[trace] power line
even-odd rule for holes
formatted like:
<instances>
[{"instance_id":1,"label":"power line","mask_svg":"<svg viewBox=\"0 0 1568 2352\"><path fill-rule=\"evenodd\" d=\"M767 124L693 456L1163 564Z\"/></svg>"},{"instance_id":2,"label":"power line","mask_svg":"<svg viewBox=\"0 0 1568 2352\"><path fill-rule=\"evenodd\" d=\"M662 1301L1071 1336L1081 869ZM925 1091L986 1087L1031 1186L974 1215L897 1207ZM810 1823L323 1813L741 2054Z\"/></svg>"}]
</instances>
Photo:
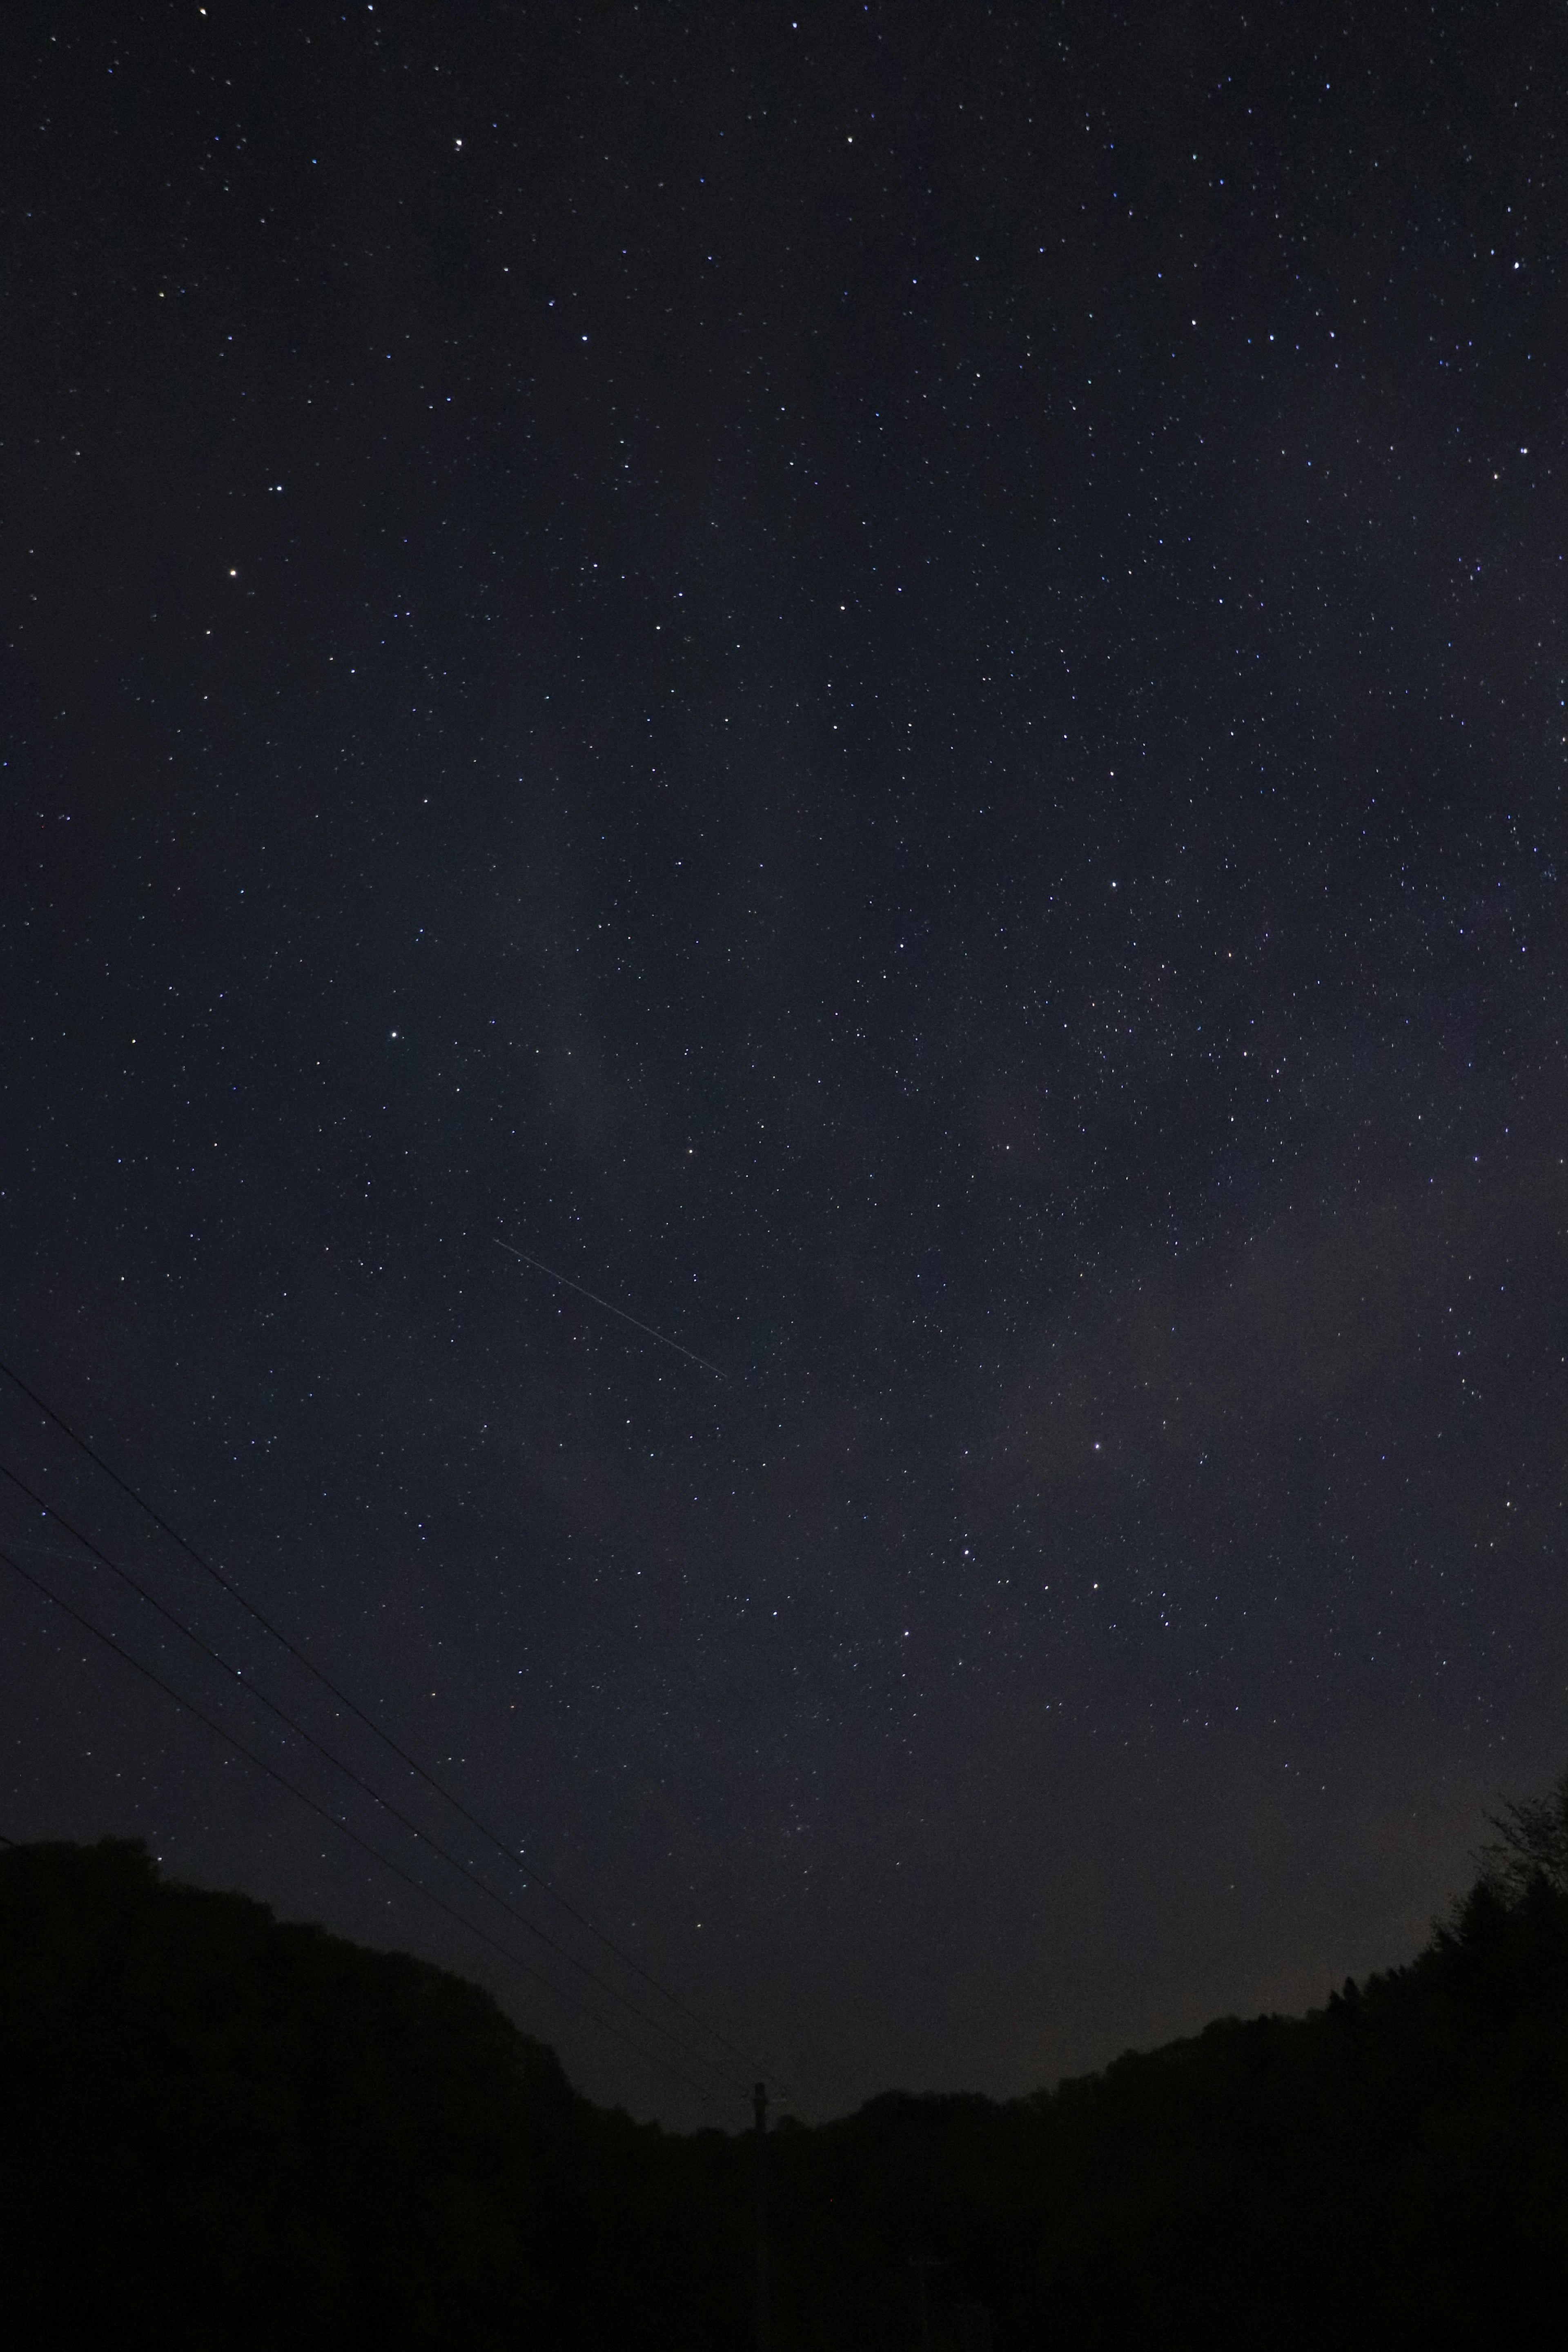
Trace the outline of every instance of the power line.
<instances>
[{"instance_id":1,"label":"power line","mask_svg":"<svg viewBox=\"0 0 1568 2352\"><path fill-rule=\"evenodd\" d=\"M713 2093L658 2053L647 2049L628 2033L550 1979L379 1850L182 1693L17 1561L9 1552L0 1548L0 1561L70 1619L321 1820L521 1971L644 2058L679 2079L710 2105L715 2104Z\"/></svg>"},{"instance_id":2,"label":"power line","mask_svg":"<svg viewBox=\"0 0 1568 2352\"><path fill-rule=\"evenodd\" d=\"M219 1585L258 1624L392 1751L406 1768L446 1801L489 1843L607 1950L708 2036L754 2072L768 2074L770 2071L708 2021L589 1919L538 1870L522 1860L505 1839L413 1756L248 1599L238 1586L182 1535L131 1483L110 1466L81 1435L8 1364L0 1360L0 1370L80 1452L205 1573ZM789 2098L795 2095L775 2072L771 2077Z\"/></svg>"},{"instance_id":3,"label":"power line","mask_svg":"<svg viewBox=\"0 0 1568 2352\"><path fill-rule=\"evenodd\" d=\"M51 1506L1 1460L0 1475L66 1531L152 1610L402 1827L462 1874L525 1929L642 2022L742 2096L749 2095L744 2085L733 2081L718 2065L626 1996L497 1891L473 1868L429 1834L364 1778L214 1648L90 1538Z\"/></svg>"}]
</instances>

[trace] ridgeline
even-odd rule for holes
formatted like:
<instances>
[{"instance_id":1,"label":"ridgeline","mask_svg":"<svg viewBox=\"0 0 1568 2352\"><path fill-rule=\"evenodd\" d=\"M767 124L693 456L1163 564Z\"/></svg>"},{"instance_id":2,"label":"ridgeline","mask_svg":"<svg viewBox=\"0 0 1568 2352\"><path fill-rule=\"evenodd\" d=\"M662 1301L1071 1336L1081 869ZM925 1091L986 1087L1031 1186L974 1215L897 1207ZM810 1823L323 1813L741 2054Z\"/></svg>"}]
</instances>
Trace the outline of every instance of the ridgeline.
<instances>
[{"instance_id":1,"label":"ridgeline","mask_svg":"<svg viewBox=\"0 0 1568 2352\"><path fill-rule=\"evenodd\" d=\"M480 1989L436 1968L277 1919L255 1901L167 1883L139 1845L16 1847L0 1855L0 2340L22 2352L154 2342L162 2347L343 2347L741 2352L752 2342L752 2149L746 2134L672 2135L593 2106ZM1560 1874L1518 1854L1487 1874L1411 1965L1344 1989L1304 2019L1221 2020L1195 2037L1017 2101L889 2095L826 2126L781 2126L770 2143L774 2352L899 2352L921 2346L921 2257L931 2352L1046 2352L1046 2347L1418 2347L1558 2341L1568 2308L1568 1895Z\"/></svg>"}]
</instances>

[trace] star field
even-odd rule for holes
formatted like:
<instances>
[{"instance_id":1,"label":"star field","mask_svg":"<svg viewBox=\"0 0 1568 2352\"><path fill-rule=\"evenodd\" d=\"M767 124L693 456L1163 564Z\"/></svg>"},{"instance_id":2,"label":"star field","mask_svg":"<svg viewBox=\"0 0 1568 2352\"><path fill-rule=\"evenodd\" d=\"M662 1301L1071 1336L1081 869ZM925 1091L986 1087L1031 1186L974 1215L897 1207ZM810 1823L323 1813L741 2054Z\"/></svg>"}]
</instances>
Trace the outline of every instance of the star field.
<instances>
[{"instance_id":1,"label":"star field","mask_svg":"<svg viewBox=\"0 0 1568 2352\"><path fill-rule=\"evenodd\" d=\"M4 1340L0 1351L190 1538L654 1974L830 2112L888 2084L1016 2091L1235 2009L1289 2006L1405 1952L1462 1878L1485 1807L1562 1768L1565 1106L1563 1052L1562 27L1519 7L997 12L309 7L280 22L214 0L15 21L3 34L11 332L5 366ZM0 1828L12 1836L143 1834L170 1867L481 1974L595 2093L689 2121L686 2096L391 1881L11 1578L0 1585ZM373 1758L356 1729L13 1395L0 1455L262 1681ZM320 1792L331 1778L13 1490L0 1541Z\"/></svg>"}]
</instances>

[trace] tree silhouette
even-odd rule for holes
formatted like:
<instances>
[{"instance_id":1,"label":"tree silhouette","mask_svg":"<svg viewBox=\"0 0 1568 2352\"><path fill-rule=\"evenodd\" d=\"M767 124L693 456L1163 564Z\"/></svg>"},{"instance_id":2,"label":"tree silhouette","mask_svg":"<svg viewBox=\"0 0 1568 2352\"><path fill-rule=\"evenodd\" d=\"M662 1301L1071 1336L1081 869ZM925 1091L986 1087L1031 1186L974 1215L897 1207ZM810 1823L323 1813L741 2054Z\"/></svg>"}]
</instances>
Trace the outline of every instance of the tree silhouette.
<instances>
[{"instance_id":1,"label":"tree silhouette","mask_svg":"<svg viewBox=\"0 0 1568 2352\"><path fill-rule=\"evenodd\" d=\"M1542 1877L1559 1893L1568 1894L1568 1773L1566 1769L1544 1797L1506 1802L1501 1816L1487 1816L1489 1823L1500 1835L1482 1848L1480 1857L1484 1880L1507 1899L1520 1899L1534 1878Z\"/></svg>"}]
</instances>

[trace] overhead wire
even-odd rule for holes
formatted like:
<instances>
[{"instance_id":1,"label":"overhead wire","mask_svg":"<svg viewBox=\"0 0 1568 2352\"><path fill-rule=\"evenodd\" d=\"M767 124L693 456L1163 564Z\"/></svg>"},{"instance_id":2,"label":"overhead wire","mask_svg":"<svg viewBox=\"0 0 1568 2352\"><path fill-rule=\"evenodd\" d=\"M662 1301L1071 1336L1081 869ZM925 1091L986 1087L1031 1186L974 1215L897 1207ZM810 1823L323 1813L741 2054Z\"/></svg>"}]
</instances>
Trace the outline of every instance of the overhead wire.
<instances>
[{"instance_id":1,"label":"overhead wire","mask_svg":"<svg viewBox=\"0 0 1568 2352\"><path fill-rule=\"evenodd\" d=\"M702 2032L793 2100L795 2095L775 2070L767 2067L719 2030L587 1917L570 1899L437 1776L423 1765L247 1597L239 1586L192 1543L8 1363L0 1359L0 1372L174 1543L287 1653L387 1747L400 1761L448 1805L480 1836L588 1934Z\"/></svg>"},{"instance_id":2,"label":"overhead wire","mask_svg":"<svg viewBox=\"0 0 1568 2352\"><path fill-rule=\"evenodd\" d=\"M647 2061L680 2081L710 2105L717 2104L712 2091L555 1983L382 1852L173 1685L116 1639L17 1561L9 1551L0 1547L0 1560L34 1590L264 1774L374 1861L527 1976Z\"/></svg>"},{"instance_id":3,"label":"overhead wire","mask_svg":"<svg viewBox=\"0 0 1568 2352\"><path fill-rule=\"evenodd\" d=\"M431 1835L202 1637L126 1569L0 1459L0 1475L48 1517L144 1603L409 1834L427 1847L565 1962L636 2018L742 2097L749 2095L748 2089L591 1968L485 1881L479 1872Z\"/></svg>"}]
</instances>

